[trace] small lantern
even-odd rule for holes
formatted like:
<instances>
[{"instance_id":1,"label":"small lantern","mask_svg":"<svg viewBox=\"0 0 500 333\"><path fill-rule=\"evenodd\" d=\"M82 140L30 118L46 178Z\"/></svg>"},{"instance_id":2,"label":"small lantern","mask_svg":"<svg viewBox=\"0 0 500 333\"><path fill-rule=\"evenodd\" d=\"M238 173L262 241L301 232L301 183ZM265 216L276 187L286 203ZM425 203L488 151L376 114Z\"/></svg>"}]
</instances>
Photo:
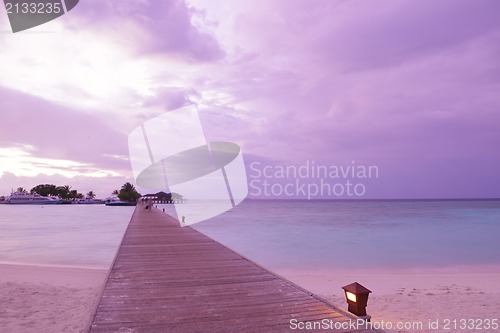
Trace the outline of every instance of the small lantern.
<instances>
[{"instance_id":1,"label":"small lantern","mask_svg":"<svg viewBox=\"0 0 500 333\"><path fill-rule=\"evenodd\" d=\"M348 305L348 311L358 316L367 316L366 309L369 294L371 291L360 284L356 282L352 283L343 287Z\"/></svg>"}]
</instances>

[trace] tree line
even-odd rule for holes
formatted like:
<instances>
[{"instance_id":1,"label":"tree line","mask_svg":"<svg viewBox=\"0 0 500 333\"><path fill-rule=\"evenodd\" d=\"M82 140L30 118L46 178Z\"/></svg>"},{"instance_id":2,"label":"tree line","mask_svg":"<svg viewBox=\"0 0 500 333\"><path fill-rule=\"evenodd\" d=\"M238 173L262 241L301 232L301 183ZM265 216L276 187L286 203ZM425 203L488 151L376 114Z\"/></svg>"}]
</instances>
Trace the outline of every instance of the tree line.
<instances>
[{"instance_id":1,"label":"tree line","mask_svg":"<svg viewBox=\"0 0 500 333\"><path fill-rule=\"evenodd\" d=\"M53 184L39 184L31 189L29 192L23 187L16 188L18 193L24 193L37 194L43 196L48 196L59 197L65 200L80 199L84 198L84 195L76 190L73 190L70 185L57 186ZM135 201L141 197L141 194L136 191L135 187L131 183L127 182L118 190L114 190L111 195L116 195L120 200L125 201ZM87 196L91 198L95 198L96 194L92 191L87 192Z\"/></svg>"},{"instance_id":2,"label":"tree line","mask_svg":"<svg viewBox=\"0 0 500 333\"><path fill-rule=\"evenodd\" d=\"M72 190L71 186L67 185L61 186L57 186L53 184L39 184L31 189L29 192L31 194L38 194L42 196L57 196L63 199L79 199L84 197L84 195L76 190ZM18 193L28 193L27 189L20 187L16 189Z\"/></svg>"}]
</instances>

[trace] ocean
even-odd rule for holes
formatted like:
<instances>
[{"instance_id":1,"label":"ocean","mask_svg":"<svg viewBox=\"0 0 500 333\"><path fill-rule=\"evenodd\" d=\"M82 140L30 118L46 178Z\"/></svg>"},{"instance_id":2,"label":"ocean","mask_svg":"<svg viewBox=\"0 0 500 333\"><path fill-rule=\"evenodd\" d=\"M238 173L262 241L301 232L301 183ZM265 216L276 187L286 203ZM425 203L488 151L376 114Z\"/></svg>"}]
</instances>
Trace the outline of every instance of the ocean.
<instances>
[{"instance_id":1,"label":"ocean","mask_svg":"<svg viewBox=\"0 0 500 333\"><path fill-rule=\"evenodd\" d=\"M371 269L489 265L500 265L500 201L491 200L453 201L366 201L250 200L246 199L242 204L215 218L193 225L194 228L245 256L266 267L280 269L298 268L303 269L351 269L362 268ZM100 205L65 205L43 206L0 205L0 262L108 268L111 263L133 212L134 207L107 207ZM172 214L173 205L156 205Z\"/></svg>"},{"instance_id":2,"label":"ocean","mask_svg":"<svg viewBox=\"0 0 500 333\"><path fill-rule=\"evenodd\" d=\"M9 263L63 266L101 268L108 268L111 264L132 215L134 207L110 207L102 205L12 205L0 204L0 262Z\"/></svg>"},{"instance_id":3,"label":"ocean","mask_svg":"<svg viewBox=\"0 0 500 333\"><path fill-rule=\"evenodd\" d=\"M291 201L272 201L248 200L231 211L211 220L193 225L196 229L265 266L274 268L331 269L384 269L388 268L407 269L427 267L438 268L454 266L500 265L500 201Z\"/></svg>"}]
</instances>

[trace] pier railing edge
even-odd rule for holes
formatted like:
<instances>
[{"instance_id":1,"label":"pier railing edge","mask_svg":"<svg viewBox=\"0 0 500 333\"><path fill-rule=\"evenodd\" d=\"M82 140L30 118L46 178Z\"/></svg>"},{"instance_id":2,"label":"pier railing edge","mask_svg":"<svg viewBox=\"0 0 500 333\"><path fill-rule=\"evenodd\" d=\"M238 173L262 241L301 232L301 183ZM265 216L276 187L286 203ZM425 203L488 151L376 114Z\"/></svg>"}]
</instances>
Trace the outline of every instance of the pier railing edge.
<instances>
[{"instance_id":1,"label":"pier railing edge","mask_svg":"<svg viewBox=\"0 0 500 333\"><path fill-rule=\"evenodd\" d=\"M108 269L108 272L95 303L93 313L87 324L85 329L83 332L88 333L92 330L92 325L97 314L98 308L104 293L104 291L109 280L111 275L112 269L114 266L118 256L119 251L122 246L123 242L128 231L131 223L137 210L137 205L129 221L126 229L123 235L115 254L113 259Z\"/></svg>"}]
</instances>

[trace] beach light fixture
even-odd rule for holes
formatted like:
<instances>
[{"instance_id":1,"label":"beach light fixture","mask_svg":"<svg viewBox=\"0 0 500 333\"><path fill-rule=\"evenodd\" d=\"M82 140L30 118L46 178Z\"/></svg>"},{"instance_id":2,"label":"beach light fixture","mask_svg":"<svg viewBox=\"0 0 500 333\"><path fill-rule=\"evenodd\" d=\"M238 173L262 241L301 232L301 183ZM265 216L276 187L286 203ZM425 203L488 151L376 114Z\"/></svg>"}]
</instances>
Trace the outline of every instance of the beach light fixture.
<instances>
[{"instance_id":1,"label":"beach light fixture","mask_svg":"<svg viewBox=\"0 0 500 333\"><path fill-rule=\"evenodd\" d=\"M358 316L367 316L366 310L369 294L371 291L357 282L342 287L345 293L346 298L348 305L348 311Z\"/></svg>"}]
</instances>

